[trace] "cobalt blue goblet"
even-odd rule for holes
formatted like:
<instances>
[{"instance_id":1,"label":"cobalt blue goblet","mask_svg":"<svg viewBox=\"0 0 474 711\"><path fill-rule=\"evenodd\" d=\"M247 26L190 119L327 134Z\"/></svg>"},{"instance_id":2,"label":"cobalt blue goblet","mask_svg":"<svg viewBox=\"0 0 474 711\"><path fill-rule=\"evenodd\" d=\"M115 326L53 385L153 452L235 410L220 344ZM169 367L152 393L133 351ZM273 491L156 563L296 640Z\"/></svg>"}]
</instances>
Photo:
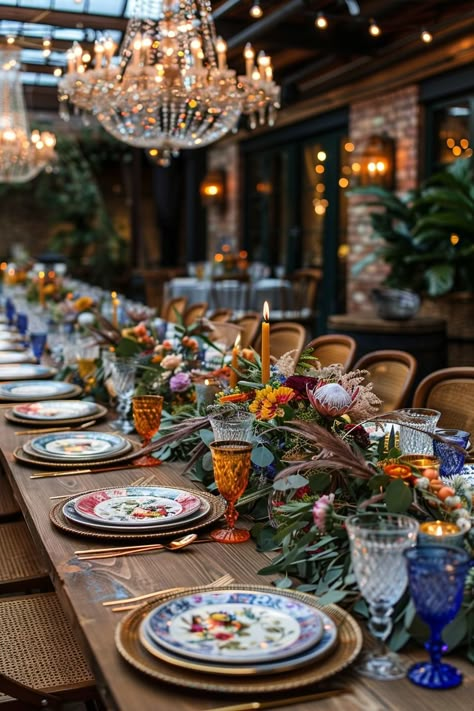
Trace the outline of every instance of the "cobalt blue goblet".
<instances>
[{"instance_id":1,"label":"cobalt blue goblet","mask_svg":"<svg viewBox=\"0 0 474 711\"><path fill-rule=\"evenodd\" d=\"M22 336L25 336L27 332L28 326L28 318L27 314L22 312L18 312L16 322L17 328L19 332Z\"/></svg>"},{"instance_id":2,"label":"cobalt blue goblet","mask_svg":"<svg viewBox=\"0 0 474 711\"><path fill-rule=\"evenodd\" d=\"M30 341L32 350L35 357L39 364L43 353L44 349L46 345L47 338L47 334L44 332L36 332L30 334Z\"/></svg>"},{"instance_id":3,"label":"cobalt blue goblet","mask_svg":"<svg viewBox=\"0 0 474 711\"><path fill-rule=\"evenodd\" d=\"M430 546L422 547L418 546L404 551L407 564L410 592L419 616L430 628L430 640L424 645L430 654L430 662L419 662L409 668L407 677L415 684L432 689L446 689L458 686L462 681L462 673L451 665L440 662L444 645L440 634L446 624L454 619L462 603L465 579L471 562L469 556L464 549L445 546Z\"/></svg>"}]
</instances>

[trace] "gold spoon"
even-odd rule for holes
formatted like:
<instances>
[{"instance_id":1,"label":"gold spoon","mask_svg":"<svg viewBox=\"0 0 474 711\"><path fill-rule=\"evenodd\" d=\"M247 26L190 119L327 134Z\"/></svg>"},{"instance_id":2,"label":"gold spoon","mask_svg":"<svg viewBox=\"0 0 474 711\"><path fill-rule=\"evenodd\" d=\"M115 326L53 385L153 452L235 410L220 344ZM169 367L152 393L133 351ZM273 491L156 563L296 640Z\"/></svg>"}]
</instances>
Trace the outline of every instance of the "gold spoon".
<instances>
[{"instance_id":1,"label":"gold spoon","mask_svg":"<svg viewBox=\"0 0 474 711\"><path fill-rule=\"evenodd\" d=\"M192 544L197 538L197 534L188 534L182 538L174 540L167 544L154 544L142 546L134 546L113 548L97 549L93 549L85 551L75 551L75 555L82 560L104 559L114 557L121 557L129 555L144 553L157 550L164 549L172 551L177 551Z\"/></svg>"}]
</instances>

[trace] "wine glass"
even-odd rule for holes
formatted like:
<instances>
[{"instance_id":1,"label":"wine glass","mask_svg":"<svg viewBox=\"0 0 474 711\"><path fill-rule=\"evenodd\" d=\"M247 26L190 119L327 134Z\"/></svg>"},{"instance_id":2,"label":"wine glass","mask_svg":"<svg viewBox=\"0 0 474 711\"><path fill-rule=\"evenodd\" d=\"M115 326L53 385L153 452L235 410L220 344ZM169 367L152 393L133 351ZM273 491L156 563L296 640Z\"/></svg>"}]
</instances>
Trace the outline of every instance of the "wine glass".
<instances>
[{"instance_id":1,"label":"wine glass","mask_svg":"<svg viewBox=\"0 0 474 711\"><path fill-rule=\"evenodd\" d=\"M143 442L143 447L147 447L150 443L154 435L158 432L160 425L163 406L163 397L158 395L135 395L132 400L133 417L136 430ZM156 466L161 462L151 455L144 455L134 462L141 466Z\"/></svg>"},{"instance_id":2,"label":"wine glass","mask_svg":"<svg viewBox=\"0 0 474 711\"><path fill-rule=\"evenodd\" d=\"M37 362L40 363L46 344L47 338L47 333L43 332L31 332L30 335L30 342L33 354Z\"/></svg>"},{"instance_id":3,"label":"wine glass","mask_svg":"<svg viewBox=\"0 0 474 711\"><path fill-rule=\"evenodd\" d=\"M110 360L111 372L111 380L118 399L117 410L119 416L115 423L115 427L124 433L128 433L133 430L133 426L130 422L127 417L130 407L132 398L135 388L135 378L137 367L137 362L135 358L125 357L115 357Z\"/></svg>"},{"instance_id":4,"label":"wine glass","mask_svg":"<svg viewBox=\"0 0 474 711\"><path fill-rule=\"evenodd\" d=\"M250 469L252 446L250 442L235 440L226 440L212 442L210 446L212 457L215 481L220 493L227 502L227 508L225 514L227 528L213 530L210 534L211 538L222 543L240 543L249 539L250 535L248 529L235 529L235 523L238 517L238 513L235 509L236 503L247 487Z\"/></svg>"},{"instance_id":5,"label":"wine glass","mask_svg":"<svg viewBox=\"0 0 474 711\"><path fill-rule=\"evenodd\" d=\"M345 521L351 548L352 562L355 576L362 594L368 603L370 612L369 629L379 643L378 649L367 652L357 668L360 673L371 678L381 680L401 679L405 676L406 670L397 654L385 650L384 643L391 631L393 606L401 597L407 584L407 574L403 554L404 550L415 545L419 522L407 515L378 513L364 513L350 517Z\"/></svg>"},{"instance_id":6,"label":"wine glass","mask_svg":"<svg viewBox=\"0 0 474 711\"><path fill-rule=\"evenodd\" d=\"M408 679L419 686L434 689L447 689L460 685L462 681L462 673L451 665L441 662L443 647L441 632L445 625L455 617L462 603L465 578L470 564L469 554L461 548L445 546L419 546L403 552L407 563L410 592L417 611L421 619L429 625L431 634L430 639L425 646L430 654L430 662L418 662L408 669Z\"/></svg>"}]
</instances>

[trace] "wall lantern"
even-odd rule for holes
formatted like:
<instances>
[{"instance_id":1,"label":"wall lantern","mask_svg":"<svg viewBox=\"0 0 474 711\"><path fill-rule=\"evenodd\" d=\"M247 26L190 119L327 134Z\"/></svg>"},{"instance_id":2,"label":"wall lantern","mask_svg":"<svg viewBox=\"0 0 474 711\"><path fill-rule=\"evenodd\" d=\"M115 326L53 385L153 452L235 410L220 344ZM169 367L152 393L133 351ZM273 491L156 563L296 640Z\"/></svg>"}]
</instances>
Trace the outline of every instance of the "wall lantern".
<instances>
[{"instance_id":1,"label":"wall lantern","mask_svg":"<svg viewBox=\"0 0 474 711\"><path fill-rule=\"evenodd\" d=\"M394 188L395 182L395 140L384 134L370 136L360 158L360 185L365 186L371 186L376 185L390 190Z\"/></svg>"},{"instance_id":2,"label":"wall lantern","mask_svg":"<svg viewBox=\"0 0 474 711\"><path fill-rule=\"evenodd\" d=\"M224 210L226 199L226 174L224 170L214 170L209 172L208 172L200 184L200 193L202 202L205 207L216 206Z\"/></svg>"}]
</instances>

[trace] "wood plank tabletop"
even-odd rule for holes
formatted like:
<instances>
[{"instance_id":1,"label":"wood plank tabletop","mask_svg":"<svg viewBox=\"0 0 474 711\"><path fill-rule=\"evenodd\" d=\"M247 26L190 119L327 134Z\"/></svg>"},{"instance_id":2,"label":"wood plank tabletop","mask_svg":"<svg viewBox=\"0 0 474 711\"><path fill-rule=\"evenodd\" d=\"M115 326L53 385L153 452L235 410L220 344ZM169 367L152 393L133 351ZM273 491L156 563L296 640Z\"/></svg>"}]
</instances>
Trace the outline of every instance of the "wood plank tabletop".
<instances>
[{"instance_id":1,"label":"wood plank tabletop","mask_svg":"<svg viewBox=\"0 0 474 711\"><path fill-rule=\"evenodd\" d=\"M243 700L234 695L195 691L154 681L129 666L120 656L114 644L114 634L120 615L101 605L106 600L178 586L191 586L205 584L226 573L231 573L238 584L271 584L271 579L258 575L257 571L268 562L267 557L257 551L252 541L237 546L212 543L192 546L180 552L160 551L143 555L87 561L78 560L74 553L78 549L100 547L105 544L67 535L55 528L50 522L49 513L55 502L49 497L76 493L100 487L129 484L139 476L155 473L157 483L169 486L194 486L181 474L182 464L168 464L149 468L31 480L30 475L36 471L15 461L11 452L29 437L18 437L13 433L20 428L4 420L4 408L0 413L0 443L4 471L11 482L33 537L48 567L57 593L97 677L99 687L108 708L120 711L169 711L207 711ZM404 680L393 682L377 682L358 677L349 669L322 683L319 688L350 687L349 695L317 701L320 711L354 710L375 711L426 711L443 711L448 704L451 711L464 711L471 706L474 689L472 666L457 656L453 661L464 671L465 681L460 688L443 693L423 690ZM286 692L277 696L288 699L288 707L297 711L310 711L315 702L290 704L290 697L309 692L306 688L294 693ZM410 660L426 659L426 653L419 648L405 655ZM110 429L106 423L97 429ZM261 702L264 697L250 699Z\"/></svg>"}]
</instances>

